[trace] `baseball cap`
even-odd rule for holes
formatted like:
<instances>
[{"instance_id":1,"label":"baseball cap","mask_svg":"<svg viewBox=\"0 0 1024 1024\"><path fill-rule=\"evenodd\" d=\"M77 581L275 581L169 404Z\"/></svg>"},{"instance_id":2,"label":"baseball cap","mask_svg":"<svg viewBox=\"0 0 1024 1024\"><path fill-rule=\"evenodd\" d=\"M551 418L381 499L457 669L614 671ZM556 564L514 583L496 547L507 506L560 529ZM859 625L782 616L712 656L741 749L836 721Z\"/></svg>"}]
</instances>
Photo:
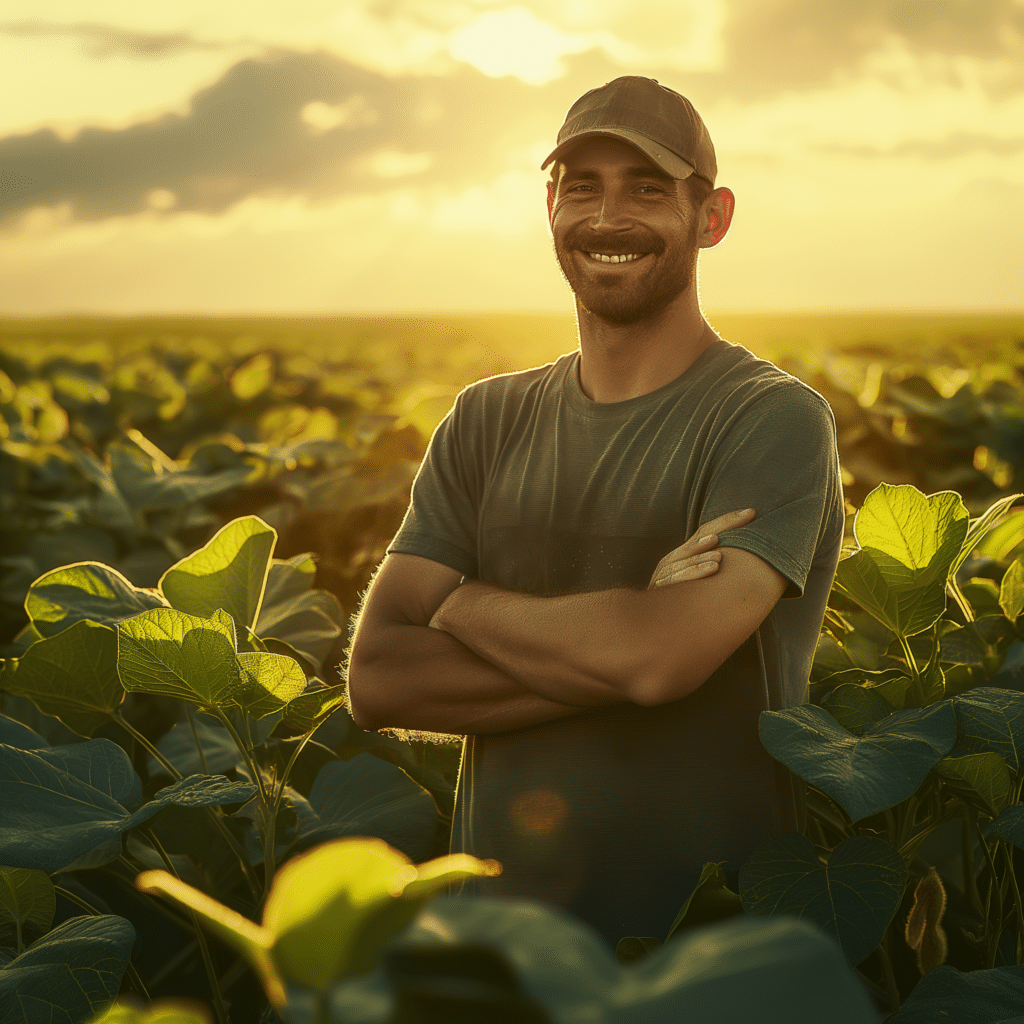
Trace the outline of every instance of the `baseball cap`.
<instances>
[{"instance_id":1,"label":"baseball cap","mask_svg":"<svg viewBox=\"0 0 1024 1024\"><path fill-rule=\"evenodd\" d=\"M669 176L682 179L695 173L713 185L718 170L714 148L704 123L688 99L650 78L635 76L623 76L584 94L570 108L557 137L557 145L541 166L542 170L561 156L580 138L599 137L617 138L637 148Z\"/></svg>"}]
</instances>

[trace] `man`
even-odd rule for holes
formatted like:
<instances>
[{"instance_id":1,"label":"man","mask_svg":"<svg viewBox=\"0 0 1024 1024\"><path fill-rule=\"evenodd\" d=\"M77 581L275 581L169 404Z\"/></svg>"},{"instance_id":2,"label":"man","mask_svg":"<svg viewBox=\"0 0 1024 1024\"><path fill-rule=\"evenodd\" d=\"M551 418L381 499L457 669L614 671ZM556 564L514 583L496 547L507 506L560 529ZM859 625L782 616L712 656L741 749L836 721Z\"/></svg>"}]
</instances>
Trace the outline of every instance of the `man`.
<instances>
[{"instance_id":1,"label":"man","mask_svg":"<svg viewBox=\"0 0 1024 1024\"><path fill-rule=\"evenodd\" d=\"M557 259L576 296L580 348L546 366L487 379L465 389L435 433L414 484L409 510L367 594L351 652L349 688L353 714L362 729L397 728L467 735L457 789L451 849L501 861L503 873L465 887L464 892L539 901L577 914L613 945L626 935L664 936L707 861L723 862L729 882L759 842L799 826L803 792L759 744L760 712L801 703L843 536L843 510L833 415L824 399L801 382L714 333L699 310L695 269L698 250L716 245L731 225L733 192L715 185L716 157L704 124L687 99L649 79L625 76L583 95L571 108L550 157L549 222Z\"/></svg>"}]
</instances>

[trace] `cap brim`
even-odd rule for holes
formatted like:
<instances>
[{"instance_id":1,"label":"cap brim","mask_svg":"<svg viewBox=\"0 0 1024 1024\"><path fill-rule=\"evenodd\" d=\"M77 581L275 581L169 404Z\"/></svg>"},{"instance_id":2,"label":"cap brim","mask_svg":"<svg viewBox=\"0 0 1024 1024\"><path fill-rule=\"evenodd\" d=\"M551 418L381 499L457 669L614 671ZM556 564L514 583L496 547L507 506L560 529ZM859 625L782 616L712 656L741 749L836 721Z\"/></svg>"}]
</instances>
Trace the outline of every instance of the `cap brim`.
<instances>
[{"instance_id":1,"label":"cap brim","mask_svg":"<svg viewBox=\"0 0 1024 1024\"><path fill-rule=\"evenodd\" d=\"M672 178L684 179L697 172L692 165L676 154L637 132L625 128L611 127L582 132L561 143L550 153L541 166L542 170L561 157L580 141L597 137L606 137L623 141L637 149L653 163Z\"/></svg>"}]
</instances>

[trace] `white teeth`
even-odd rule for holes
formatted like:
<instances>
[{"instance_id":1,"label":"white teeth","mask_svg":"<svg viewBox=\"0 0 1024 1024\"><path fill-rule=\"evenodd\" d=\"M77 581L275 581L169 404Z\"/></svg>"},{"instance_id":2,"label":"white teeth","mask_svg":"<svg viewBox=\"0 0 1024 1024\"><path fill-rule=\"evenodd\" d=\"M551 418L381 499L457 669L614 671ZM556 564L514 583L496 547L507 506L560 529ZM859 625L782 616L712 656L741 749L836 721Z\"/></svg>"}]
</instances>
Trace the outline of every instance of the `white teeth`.
<instances>
[{"instance_id":1,"label":"white teeth","mask_svg":"<svg viewBox=\"0 0 1024 1024\"><path fill-rule=\"evenodd\" d=\"M639 258L644 254L622 254L610 255L598 253L588 253L591 257L602 262L611 263L617 263L631 261Z\"/></svg>"}]
</instances>

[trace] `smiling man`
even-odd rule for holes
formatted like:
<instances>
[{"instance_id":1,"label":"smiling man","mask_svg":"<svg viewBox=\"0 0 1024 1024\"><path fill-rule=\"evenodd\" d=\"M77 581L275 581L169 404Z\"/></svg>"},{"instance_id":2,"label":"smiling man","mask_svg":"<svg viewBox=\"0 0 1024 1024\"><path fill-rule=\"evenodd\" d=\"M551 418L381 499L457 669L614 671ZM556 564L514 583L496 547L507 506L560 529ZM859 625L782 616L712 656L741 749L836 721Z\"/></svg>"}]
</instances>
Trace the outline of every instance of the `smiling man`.
<instances>
[{"instance_id":1,"label":"smiling man","mask_svg":"<svg viewBox=\"0 0 1024 1024\"><path fill-rule=\"evenodd\" d=\"M792 376L717 336L699 311L696 254L722 240L733 218L734 194L716 185L716 157L705 125L687 99L649 79L626 76L585 94L570 109L549 159L548 211L555 254L576 298L580 348L545 366L483 380L465 389L435 433L415 481L407 515L368 591L352 645L348 681L352 713L362 729L396 728L465 736L450 849L500 861L504 872L462 891L541 902L571 911L595 928L612 947L627 934L663 938L707 862L721 862L734 888L739 868L761 841L799 826L804 792L759 744L760 713L801 702L843 537L843 508L833 415L822 397Z\"/></svg>"}]
</instances>

